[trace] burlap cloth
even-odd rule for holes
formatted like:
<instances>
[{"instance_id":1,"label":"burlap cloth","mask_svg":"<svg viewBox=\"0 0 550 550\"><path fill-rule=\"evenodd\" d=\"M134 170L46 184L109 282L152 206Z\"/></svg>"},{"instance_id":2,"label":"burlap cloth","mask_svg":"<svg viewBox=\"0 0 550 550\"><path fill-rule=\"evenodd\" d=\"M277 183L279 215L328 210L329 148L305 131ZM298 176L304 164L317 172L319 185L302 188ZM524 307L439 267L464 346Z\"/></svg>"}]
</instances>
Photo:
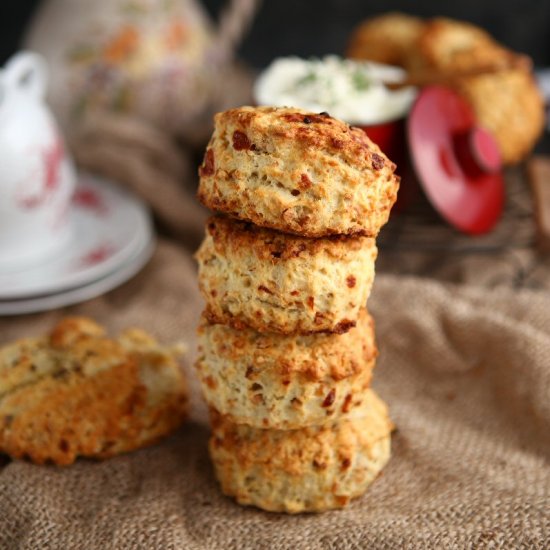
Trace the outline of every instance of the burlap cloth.
<instances>
[{"instance_id":1,"label":"burlap cloth","mask_svg":"<svg viewBox=\"0 0 550 550\"><path fill-rule=\"evenodd\" d=\"M550 269L543 263L537 280L548 290L515 289L505 280L495 288L487 274L502 264L492 256L476 255L475 268L455 272L469 283L455 284L431 278L388 274L391 262L383 249L380 263L384 268L377 278L369 306L377 322L377 339L381 351L374 387L389 404L397 429L393 437L393 456L387 468L364 496L342 511L292 517L240 507L219 492L207 454L208 431L204 406L193 382L193 418L178 433L153 447L103 462L80 460L72 467L60 468L6 461L0 475L0 549L305 549L400 548L437 549L465 548L542 549L550 546ZM194 330L201 307L191 253L179 241L163 239L148 267L134 280L102 297L62 311L0 320L0 342L46 330L63 314L89 314L114 330L133 324L142 326L166 341L185 339L192 349L184 365L193 380ZM393 253L394 273L399 272L399 258ZM432 272L437 276L437 260L431 259ZM523 251L532 259L537 257L532 251Z\"/></svg>"}]
</instances>

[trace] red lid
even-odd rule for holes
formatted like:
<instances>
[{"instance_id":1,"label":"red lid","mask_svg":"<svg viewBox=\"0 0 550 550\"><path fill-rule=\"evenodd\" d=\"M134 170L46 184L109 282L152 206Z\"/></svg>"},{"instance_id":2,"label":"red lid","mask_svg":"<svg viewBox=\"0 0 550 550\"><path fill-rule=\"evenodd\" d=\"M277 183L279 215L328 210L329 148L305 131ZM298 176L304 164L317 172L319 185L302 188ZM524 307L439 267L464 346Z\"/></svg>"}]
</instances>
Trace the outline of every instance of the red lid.
<instances>
[{"instance_id":1,"label":"red lid","mask_svg":"<svg viewBox=\"0 0 550 550\"><path fill-rule=\"evenodd\" d=\"M501 172L501 160L499 148L492 135L486 130L477 126L472 109L460 96L450 89L433 85L421 91L410 113L408 123L408 141L413 165L421 185L434 208L451 224L461 231L472 234L479 234L489 231L499 219L504 203L504 184Z\"/></svg>"}]
</instances>

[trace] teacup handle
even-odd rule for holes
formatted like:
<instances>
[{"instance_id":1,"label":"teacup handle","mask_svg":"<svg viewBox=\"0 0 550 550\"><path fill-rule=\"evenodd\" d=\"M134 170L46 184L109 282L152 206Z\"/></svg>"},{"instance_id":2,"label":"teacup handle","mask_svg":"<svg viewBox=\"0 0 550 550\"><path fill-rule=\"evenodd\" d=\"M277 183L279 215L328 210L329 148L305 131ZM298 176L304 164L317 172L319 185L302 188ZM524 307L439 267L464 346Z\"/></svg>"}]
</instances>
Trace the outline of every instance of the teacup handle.
<instances>
[{"instance_id":1,"label":"teacup handle","mask_svg":"<svg viewBox=\"0 0 550 550\"><path fill-rule=\"evenodd\" d=\"M3 72L4 80L5 84L9 87L29 94L37 98L43 98L46 91L48 76L47 66L43 57L38 54L27 51L22 51L13 56L8 62Z\"/></svg>"}]
</instances>

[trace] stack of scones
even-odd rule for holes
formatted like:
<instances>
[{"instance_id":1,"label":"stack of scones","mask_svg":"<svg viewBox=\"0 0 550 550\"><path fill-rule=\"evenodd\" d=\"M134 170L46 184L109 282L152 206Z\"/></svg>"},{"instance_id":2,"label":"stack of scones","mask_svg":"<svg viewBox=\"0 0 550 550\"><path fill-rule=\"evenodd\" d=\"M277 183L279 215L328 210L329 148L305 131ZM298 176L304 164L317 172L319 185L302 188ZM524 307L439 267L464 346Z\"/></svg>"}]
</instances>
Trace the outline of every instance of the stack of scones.
<instances>
[{"instance_id":1,"label":"stack of scones","mask_svg":"<svg viewBox=\"0 0 550 550\"><path fill-rule=\"evenodd\" d=\"M324 113L312 114L295 108L243 107L220 113L215 117L215 128L200 169L199 201L219 213L208 220L205 240L197 253L200 288L207 305L199 328L199 356L196 365L205 398L211 410L212 432L209 451L223 491L242 504L291 513L339 508L363 493L389 460L391 423L384 402L369 388L377 354L372 320L365 306L372 286L377 248L374 240L395 202L399 183L394 166L364 132Z\"/></svg>"}]
</instances>

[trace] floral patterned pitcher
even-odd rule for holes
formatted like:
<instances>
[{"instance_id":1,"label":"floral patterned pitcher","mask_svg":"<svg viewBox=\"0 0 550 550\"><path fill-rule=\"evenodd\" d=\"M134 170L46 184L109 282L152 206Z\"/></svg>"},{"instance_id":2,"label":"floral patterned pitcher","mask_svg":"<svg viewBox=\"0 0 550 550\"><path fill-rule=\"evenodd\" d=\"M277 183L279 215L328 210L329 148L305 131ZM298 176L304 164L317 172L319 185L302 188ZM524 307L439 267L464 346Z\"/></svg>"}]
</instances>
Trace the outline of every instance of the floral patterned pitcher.
<instances>
[{"instance_id":1,"label":"floral patterned pitcher","mask_svg":"<svg viewBox=\"0 0 550 550\"><path fill-rule=\"evenodd\" d=\"M26 40L27 47L43 54L49 62L52 78L49 99L58 117L67 130L85 113L97 108L114 110L139 116L173 133L181 134L207 107L217 86L221 84L219 78L222 68L231 62L235 44L240 38L259 0L233 0L221 15L219 27L216 29L197 0L46 0L35 16Z\"/></svg>"}]
</instances>

